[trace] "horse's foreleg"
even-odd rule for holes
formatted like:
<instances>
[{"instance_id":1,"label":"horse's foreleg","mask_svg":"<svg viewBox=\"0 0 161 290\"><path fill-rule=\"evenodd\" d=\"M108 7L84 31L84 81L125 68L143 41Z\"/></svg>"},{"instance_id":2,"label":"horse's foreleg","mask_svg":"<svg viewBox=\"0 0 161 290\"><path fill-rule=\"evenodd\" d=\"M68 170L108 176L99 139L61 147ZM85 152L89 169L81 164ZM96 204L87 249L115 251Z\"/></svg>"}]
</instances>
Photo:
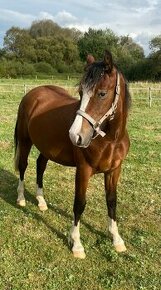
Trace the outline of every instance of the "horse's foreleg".
<instances>
[{"instance_id":1,"label":"horse's foreleg","mask_svg":"<svg viewBox=\"0 0 161 290\"><path fill-rule=\"evenodd\" d=\"M108 211L109 221L109 230L112 235L113 239L113 244L117 252L121 252L126 251L126 248L123 240L119 234L117 225L116 220L116 211L117 195L116 191L118 179L120 174L121 166L121 164L119 167L109 174L107 173L104 174L105 178L105 185L106 199Z\"/></svg>"},{"instance_id":2,"label":"horse's foreleg","mask_svg":"<svg viewBox=\"0 0 161 290\"><path fill-rule=\"evenodd\" d=\"M46 159L40 152L40 154L37 160L37 185L36 194L36 198L38 201L38 205L40 210L43 211L47 210L48 208L46 202L44 198L43 189L43 175L46 168L46 167L48 160L49 159Z\"/></svg>"},{"instance_id":3,"label":"horse's foreleg","mask_svg":"<svg viewBox=\"0 0 161 290\"><path fill-rule=\"evenodd\" d=\"M81 242L80 237L80 230L79 232L80 224L80 218L85 208L86 202L86 191L89 179L91 175L92 171L90 167L87 166L82 168L77 168L76 172L75 185L75 197L73 210L74 212L74 221L71 229L70 232L69 240L72 245L72 250L74 257L81 258L85 258L85 255L84 248Z\"/></svg>"}]
</instances>

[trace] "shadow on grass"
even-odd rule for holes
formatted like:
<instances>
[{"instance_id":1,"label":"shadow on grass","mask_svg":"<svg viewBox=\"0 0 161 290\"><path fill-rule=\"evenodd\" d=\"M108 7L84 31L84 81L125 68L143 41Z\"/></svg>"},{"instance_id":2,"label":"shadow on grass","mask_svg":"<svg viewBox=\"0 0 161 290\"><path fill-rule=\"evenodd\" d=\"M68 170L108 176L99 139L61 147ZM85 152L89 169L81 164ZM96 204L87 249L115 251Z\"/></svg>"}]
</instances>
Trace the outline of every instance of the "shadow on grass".
<instances>
[{"instance_id":1,"label":"shadow on grass","mask_svg":"<svg viewBox=\"0 0 161 290\"><path fill-rule=\"evenodd\" d=\"M49 224L43 216L44 214L39 211L39 213L37 213L32 210L28 207L21 207L17 205L17 191L18 179L15 175L8 171L0 168L0 196L5 202L18 209L22 211L27 215L32 215L33 218L40 222L44 223L47 228L52 232L57 235L58 238L61 239L66 246L68 245L67 237L62 233ZM25 196L26 200L37 206L37 204L36 200L32 194L27 190L25 188Z\"/></svg>"},{"instance_id":2,"label":"shadow on grass","mask_svg":"<svg viewBox=\"0 0 161 290\"><path fill-rule=\"evenodd\" d=\"M16 201L17 199L17 192L18 178L12 173L4 169L0 168L0 196L5 202L18 209L22 211L27 215L32 215L33 218L40 222L44 223L47 228L52 232L57 235L58 238L62 240L65 245L69 247L68 244L68 240L66 236L61 232L57 229L52 226L47 222L42 213L41 213L38 208L39 213L34 212L33 210L26 206L27 207L22 207L18 206ZM71 224L73 219L73 215L70 214L65 210L55 205L48 204L49 211L50 210L51 210L55 213L69 220L70 224ZM91 225L89 224L82 218L81 220L81 224L83 224L89 231L97 236L99 236L102 238L107 238L107 236L102 232L96 229ZM25 189L25 196L26 200L33 204L37 206L37 202L34 196L29 191Z\"/></svg>"},{"instance_id":3,"label":"shadow on grass","mask_svg":"<svg viewBox=\"0 0 161 290\"><path fill-rule=\"evenodd\" d=\"M48 207L56 213L70 220L71 221L73 221L73 215L68 214L67 212L59 207L58 207L54 205L50 205L49 203ZM91 225L87 223L83 217L81 219L81 224L82 224L92 233L96 235L98 235L102 237L107 237L103 232L96 229Z\"/></svg>"}]
</instances>

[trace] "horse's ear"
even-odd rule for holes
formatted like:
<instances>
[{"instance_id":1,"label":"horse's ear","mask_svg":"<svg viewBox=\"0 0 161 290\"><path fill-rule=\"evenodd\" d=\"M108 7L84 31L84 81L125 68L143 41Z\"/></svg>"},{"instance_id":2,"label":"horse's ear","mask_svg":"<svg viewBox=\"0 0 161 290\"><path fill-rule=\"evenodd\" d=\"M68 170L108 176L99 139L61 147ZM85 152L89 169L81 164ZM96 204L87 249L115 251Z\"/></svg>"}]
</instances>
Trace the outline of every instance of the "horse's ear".
<instances>
[{"instance_id":1,"label":"horse's ear","mask_svg":"<svg viewBox=\"0 0 161 290\"><path fill-rule=\"evenodd\" d=\"M87 59L87 65L89 65L93 63L94 61L95 63L95 58L92 56L94 55L88 54L87 57L86 61Z\"/></svg>"},{"instance_id":2,"label":"horse's ear","mask_svg":"<svg viewBox=\"0 0 161 290\"><path fill-rule=\"evenodd\" d=\"M111 52L110 52L107 50L105 50L104 58L104 62L106 67L106 70L109 74L112 70L113 66L113 61Z\"/></svg>"}]
</instances>

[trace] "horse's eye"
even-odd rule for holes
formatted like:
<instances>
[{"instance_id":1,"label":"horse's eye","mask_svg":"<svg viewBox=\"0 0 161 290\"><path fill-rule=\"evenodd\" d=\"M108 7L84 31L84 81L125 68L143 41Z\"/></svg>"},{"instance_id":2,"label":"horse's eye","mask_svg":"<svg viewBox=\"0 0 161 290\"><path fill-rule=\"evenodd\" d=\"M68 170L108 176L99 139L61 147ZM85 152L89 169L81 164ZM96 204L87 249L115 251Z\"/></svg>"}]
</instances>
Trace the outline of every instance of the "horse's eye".
<instances>
[{"instance_id":1,"label":"horse's eye","mask_svg":"<svg viewBox=\"0 0 161 290\"><path fill-rule=\"evenodd\" d=\"M99 97L101 98L105 98L107 94L107 92L106 91L102 91L98 93Z\"/></svg>"}]
</instances>

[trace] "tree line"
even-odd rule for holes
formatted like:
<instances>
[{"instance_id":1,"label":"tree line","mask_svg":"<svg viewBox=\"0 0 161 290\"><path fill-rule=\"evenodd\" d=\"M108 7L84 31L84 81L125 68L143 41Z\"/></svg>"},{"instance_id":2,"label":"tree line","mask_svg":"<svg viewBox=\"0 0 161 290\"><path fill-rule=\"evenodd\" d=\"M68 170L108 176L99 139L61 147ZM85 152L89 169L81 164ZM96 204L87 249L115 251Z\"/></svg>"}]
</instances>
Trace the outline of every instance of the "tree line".
<instances>
[{"instance_id":1,"label":"tree line","mask_svg":"<svg viewBox=\"0 0 161 290\"><path fill-rule=\"evenodd\" d=\"M11 27L5 34L3 47L0 51L0 77L13 77L41 75L53 75L57 73L81 73L84 67L87 54L92 54L97 60L102 59L102 54L105 49L109 49L112 53L116 64L124 73L128 80L152 80L159 81L161 78L161 34L151 40L149 44L150 50L148 57L145 57L143 48L139 44L135 43L131 37L127 36L118 36L110 29L95 29L89 28L88 32L83 33L79 30L59 27L59 25L50 20L42 20L40 21L34 21L29 29L22 29L18 27Z\"/></svg>"}]
</instances>

